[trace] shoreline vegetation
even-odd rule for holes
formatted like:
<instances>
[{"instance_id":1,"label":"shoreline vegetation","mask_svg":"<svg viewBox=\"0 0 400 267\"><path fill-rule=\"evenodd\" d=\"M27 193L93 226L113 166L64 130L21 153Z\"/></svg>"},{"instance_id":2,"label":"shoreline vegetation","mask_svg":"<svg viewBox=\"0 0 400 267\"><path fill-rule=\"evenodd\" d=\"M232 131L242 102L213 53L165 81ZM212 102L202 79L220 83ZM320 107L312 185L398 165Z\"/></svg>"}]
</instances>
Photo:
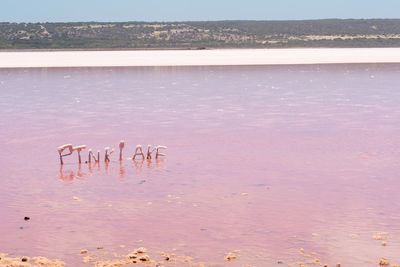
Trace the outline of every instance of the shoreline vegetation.
<instances>
[{"instance_id":1,"label":"shoreline vegetation","mask_svg":"<svg viewBox=\"0 0 400 267\"><path fill-rule=\"evenodd\" d=\"M400 47L400 19L325 19L323 20L272 21L209 21L187 22L86 22L62 23L16 23L0 22L0 51L29 50L153 50L195 50L233 48L309 48L323 47L327 48L394 47Z\"/></svg>"}]
</instances>

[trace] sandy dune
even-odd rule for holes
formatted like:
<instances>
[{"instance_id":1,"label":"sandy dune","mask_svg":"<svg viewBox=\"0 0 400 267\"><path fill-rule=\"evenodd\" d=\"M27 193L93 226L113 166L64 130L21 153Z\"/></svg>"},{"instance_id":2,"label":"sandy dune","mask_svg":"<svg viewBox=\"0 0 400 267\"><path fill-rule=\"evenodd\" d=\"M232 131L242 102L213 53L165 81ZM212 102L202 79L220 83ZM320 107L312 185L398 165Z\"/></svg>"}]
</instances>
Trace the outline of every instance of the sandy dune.
<instances>
[{"instance_id":1,"label":"sandy dune","mask_svg":"<svg viewBox=\"0 0 400 267\"><path fill-rule=\"evenodd\" d=\"M286 64L321 64L344 63L400 63L400 48L314 48L310 49L232 49L210 50L168 50L146 51L63 51L41 52L0 52L0 68L52 67L90 67L113 66L191 66L224 65L263 65Z\"/></svg>"}]
</instances>

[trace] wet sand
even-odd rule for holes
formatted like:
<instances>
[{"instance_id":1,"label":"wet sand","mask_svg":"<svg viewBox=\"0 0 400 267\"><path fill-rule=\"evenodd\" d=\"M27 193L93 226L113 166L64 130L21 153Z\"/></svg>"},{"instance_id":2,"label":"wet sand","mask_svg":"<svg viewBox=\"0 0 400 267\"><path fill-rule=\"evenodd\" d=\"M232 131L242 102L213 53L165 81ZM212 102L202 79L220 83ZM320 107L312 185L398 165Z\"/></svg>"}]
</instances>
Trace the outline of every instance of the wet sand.
<instances>
[{"instance_id":1,"label":"wet sand","mask_svg":"<svg viewBox=\"0 0 400 267\"><path fill-rule=\"evenodd\" d=\"M28 267L32 266L35 267L39 266L56 267L62 267L66 266L64 262L57 259L54 260L50 260L44 257L39 256L37 257L33 257L31 258L26 256L18 257L10 257L5 253L0 253L0 266L3 267Z\"/></svg>"},{"instance_id":2,"label":"wet sand","mask_svg":"<svg viewBox=\"0 0 400 267\"><path fill-rule=\"evenodd\" d=\"M186 66L251 65L318 64L351 63L400 63L400 48L308 48L306 49L236 49L202 50L174 50L130 51L62 51L40 52L0 52L0 68L20 68L43 67L116 67L139 66Z\"/></svg>"}]
</instances>

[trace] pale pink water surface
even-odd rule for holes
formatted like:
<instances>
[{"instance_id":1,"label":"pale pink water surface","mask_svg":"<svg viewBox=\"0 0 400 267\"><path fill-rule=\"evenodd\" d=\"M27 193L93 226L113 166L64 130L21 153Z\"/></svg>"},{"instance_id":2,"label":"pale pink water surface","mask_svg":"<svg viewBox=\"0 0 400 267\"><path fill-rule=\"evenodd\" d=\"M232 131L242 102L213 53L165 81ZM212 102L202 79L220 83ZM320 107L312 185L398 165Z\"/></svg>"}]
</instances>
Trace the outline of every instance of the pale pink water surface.
<instances>
[{"instance_id":1,"label":"pale pink water surface","mask_svg":"<svg viewBox=\"0 0 400 267\"><path fill-rule=\"evenodd\" d=\"M10 69L0 70L0 161L1 165L0 188L0 251L15 256L42 256L62 259L69 266L87 266L82 262L81 249L93 250L104 259L113 258L108 252L124 253L141 246L146 247L154 259L162 251L191 256L194 262L205 262L207 266L267 266L284 265L316 258L331 266L339 262L344 266L376 266L381 257L385 257L392 263L400 264L400 64L355 65L229 67ZM84 144L96 151L108 146L117 148L120 139L127 141L122 164L114 154L109 165L78 165L77 154L65 158L65 165L61 169L56 148L65 143ZM131 156L137 144L158 144L168 146L167 156L159 160L133 162L125 158ZM240 249L239 258L229 262L224 261L225 253ZM373 235L387 231L386 246L381 245L382 240L374 240ZM302 247L306 254L316 253L310 258L299 252ZM105 247L101 252L95 250L99 246Z\"/></svg>"}]
</instances>

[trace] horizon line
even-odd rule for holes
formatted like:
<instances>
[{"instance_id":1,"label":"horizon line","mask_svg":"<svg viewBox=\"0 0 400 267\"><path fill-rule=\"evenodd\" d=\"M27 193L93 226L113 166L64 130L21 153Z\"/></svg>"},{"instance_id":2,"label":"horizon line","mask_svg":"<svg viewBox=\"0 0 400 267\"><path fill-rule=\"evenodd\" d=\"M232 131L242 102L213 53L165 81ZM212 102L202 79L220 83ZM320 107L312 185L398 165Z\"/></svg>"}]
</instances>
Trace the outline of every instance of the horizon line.
<instances>
[{"instance_id":1,"label":"horizon line","mask_svg":"<svg viewBox=\"0 0 400 267\"><path fill-rule=\"evenodd\" d=\"M138 21L132 20L118 21L108 20L110 21L102 20L98 20L76 21L37 21L33 22L21 21L18 22L14 21L0 21L0 24L27 24L50 23L125 23L129 22L140 23L174 23L197 22L246 22L279 22L314 21L340 20L400 20L400 18L322 18L318 19L277 19L271 20L249 19L238 19L204 20L147 20L136 20Z\"/></svg>"}]
</instances>

